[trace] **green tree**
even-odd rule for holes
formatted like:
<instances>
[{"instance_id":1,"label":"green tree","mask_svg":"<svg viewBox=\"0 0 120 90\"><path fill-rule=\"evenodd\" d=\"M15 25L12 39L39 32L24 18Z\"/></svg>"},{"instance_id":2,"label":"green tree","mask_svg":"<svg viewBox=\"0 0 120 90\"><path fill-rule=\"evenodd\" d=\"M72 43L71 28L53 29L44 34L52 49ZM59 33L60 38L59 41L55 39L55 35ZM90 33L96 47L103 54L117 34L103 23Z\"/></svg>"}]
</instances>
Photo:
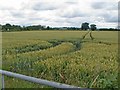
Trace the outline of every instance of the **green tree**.
<instances>
[{"instance_id":1,"label":"green tree","mask_svg":"<svg viewBox=\"0 0 120 90\"><path fill-rule=\"evenodd\" d=\"M2 31L10 31L12 27L11 24L8 23L2 26Z\"/></svg>"},{"instance_id":2,"label":"green tree","mask_svg":"<svg viewBox=\"0 0 120 90\"><path fill-rule=\"evenodd\" d=\"M83 30L88 30L89 28L89 23L85 22L86 23L82 23L81 28Z\"/></svg>"},{"instance_id":3,"label":"green tree","mask_svg":"<svg viewBox=\"0 0 120 90\"><path fill-rule=\"evenodd\" d=\"M47 30L50 30L50 28L51 27L47 26Z\"/></svg>"},{"instance_id":4,"label":"green tree","mask_svg":"<svg viewBox=\"0 0 120 90\"><path fill-rule=\"evenodd\" d=\"M91 24L90 27L91 30L96 30L97 28L95 24Z\"/></svg>"}]
</instances>

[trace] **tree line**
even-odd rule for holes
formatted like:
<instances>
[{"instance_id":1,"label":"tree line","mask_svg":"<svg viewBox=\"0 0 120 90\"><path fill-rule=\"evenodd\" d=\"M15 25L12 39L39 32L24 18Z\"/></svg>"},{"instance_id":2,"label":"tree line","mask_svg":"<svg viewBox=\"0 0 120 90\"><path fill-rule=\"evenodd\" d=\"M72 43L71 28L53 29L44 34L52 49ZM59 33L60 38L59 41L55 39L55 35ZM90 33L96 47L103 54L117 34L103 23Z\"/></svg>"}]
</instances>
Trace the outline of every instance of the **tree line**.
<instances>
[{"instance_id":1,"label":"tree line","mask_svg":"<svg viewBox=\"0 0 120 90\"><path fill-rule=\"evenodd\" d=\"M81 27L53 27L41 25L37 25L25 26L16 25L12 25L8 23L4 25L0 25L0 30L3 32L20 31L26 31L41 30L93 30L108 31L117 31L117 29L111 28L103 28L97 29L97 26L94 24L88 25L90 24L86 22L84 23L83 23L79 26Z\"/></svg>"}]
</instances>

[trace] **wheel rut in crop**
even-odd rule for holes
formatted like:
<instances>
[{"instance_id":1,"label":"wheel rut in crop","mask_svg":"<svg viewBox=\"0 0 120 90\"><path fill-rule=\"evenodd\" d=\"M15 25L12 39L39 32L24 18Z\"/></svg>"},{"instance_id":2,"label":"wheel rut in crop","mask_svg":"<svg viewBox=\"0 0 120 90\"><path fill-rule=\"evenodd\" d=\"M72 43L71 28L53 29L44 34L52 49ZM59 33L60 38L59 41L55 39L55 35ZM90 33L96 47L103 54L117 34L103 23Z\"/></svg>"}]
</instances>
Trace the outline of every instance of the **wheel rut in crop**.
<instances>
[{"instance_id":1,"label":"wheel rut in crop","mask_svg":"<svg viewBox=\"0 0 120 90\"><path fill-rule=\"evenodd\" d=\"M74 51L80 50L82 47L82 43L86 42L84 41L86 36L89 34L92 41L93 40L95 39L92 34L92 31L89 31L85 33L81 38L77 38L76 40L58 40L54 39L52 40L48 40L48 42L53 44L53 48L54 47L64 42L69 42L76 46L75 50Z\"/></svg>"}]
</instances>

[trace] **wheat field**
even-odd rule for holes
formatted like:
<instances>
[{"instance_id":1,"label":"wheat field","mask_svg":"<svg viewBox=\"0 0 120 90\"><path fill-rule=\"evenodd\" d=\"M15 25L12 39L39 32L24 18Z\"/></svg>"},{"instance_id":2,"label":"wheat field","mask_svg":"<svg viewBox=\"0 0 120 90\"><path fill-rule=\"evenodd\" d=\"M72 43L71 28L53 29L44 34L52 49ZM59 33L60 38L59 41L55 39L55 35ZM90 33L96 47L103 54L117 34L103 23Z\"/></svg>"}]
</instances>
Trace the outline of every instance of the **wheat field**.
<instances>
[{"instance_id":1,"label":"wheat field","mask_svg":"<svg viewBox=\"0 0 120 90\"><path fill-rule=\"evenodd\" d=\"M20 32L3 32L2 35L2 68L9 71L39 78L57 82L61 83L65 83L68 84L85 88L118 88L118 82L117 84L118 74L118 63L117 59L118 55L118 32L116 31L92 31L92 35L95 39L91 39L89 33L83 40L83 36L89 31L24 31ZM49 86L40 85L32 83L18 79L15 78L5 77L5 87L8 88L45 88Z\"/></svg>"}]
</instances>

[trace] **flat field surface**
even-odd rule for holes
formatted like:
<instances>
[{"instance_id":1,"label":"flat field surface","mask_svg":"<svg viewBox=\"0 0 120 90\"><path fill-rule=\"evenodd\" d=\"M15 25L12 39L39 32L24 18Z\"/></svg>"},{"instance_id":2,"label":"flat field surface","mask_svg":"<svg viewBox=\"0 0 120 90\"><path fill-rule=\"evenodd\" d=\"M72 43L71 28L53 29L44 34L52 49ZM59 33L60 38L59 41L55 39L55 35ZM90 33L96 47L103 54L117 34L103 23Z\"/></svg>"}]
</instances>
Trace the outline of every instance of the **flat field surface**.
<instances>
[{"instance_id":1,"label":"flat field surface","mask_svg":"<svg viewBox=\"0 0 120 90\"><path fill-rule=\"evenodd\" d=\"M118 74L118 64L117 60L118 54L118 32L116 31L92 31L92 40L91 38L90 33L86 34L88 31L25 31L21 32L3 32L2 35L2 61L3 69L17 73L23 74L39 78L57 82L61 83L65 83L68 84L85 88L117 88L118 82L117 84ZM34 88L49 87L47 86L46 86L35 84L29 82L14 78L5 77L5 87L8 88ZM85 39L83 37L87 34L86 35Z\"/></svg>"}]
</instances>

